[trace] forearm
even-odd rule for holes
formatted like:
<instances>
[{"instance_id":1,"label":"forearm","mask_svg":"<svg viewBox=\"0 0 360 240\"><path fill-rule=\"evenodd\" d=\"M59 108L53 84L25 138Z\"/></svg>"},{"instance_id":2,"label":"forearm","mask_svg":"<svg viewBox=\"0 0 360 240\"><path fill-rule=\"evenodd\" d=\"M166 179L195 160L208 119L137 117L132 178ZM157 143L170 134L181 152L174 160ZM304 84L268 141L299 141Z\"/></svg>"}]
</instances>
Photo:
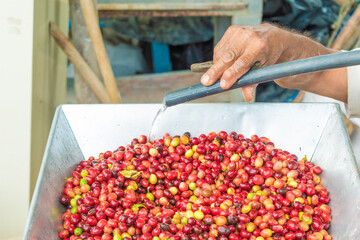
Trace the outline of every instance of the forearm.
<instances>
[{"instance_id":1,"label":"forearm","mask_svg":"<svg viewBox=\"0 0 360 240\"><path fill-rule=\"evenodd\" d=\"M291 77L285 80L287 81L291 81L291 88L299 89L335 99L347 103L347 68L339 68L320 72ZM323 55L336 53L340 51L327 48L305 36L289 32L283 36L293 42L286 45L289 46L285 49L279 59L278 63L282 62L293 61L299 59L308 58ZM291 33L292 37L286 35Z\"/></svg>"},{"instance_id":2,"label":"forearm","mask_svg":"<svg viewBox=\"0 0 360 240\"><path fill-rule=\"evenodd\" d=\"M324 71L320 73L318 78L313 78L311 86L307 86L302 89L303 90L320 95L328 97L347 103L348 95L347 69L348 68L338 68L340 69L335 69Z\"/></svg>"}]
</instances>

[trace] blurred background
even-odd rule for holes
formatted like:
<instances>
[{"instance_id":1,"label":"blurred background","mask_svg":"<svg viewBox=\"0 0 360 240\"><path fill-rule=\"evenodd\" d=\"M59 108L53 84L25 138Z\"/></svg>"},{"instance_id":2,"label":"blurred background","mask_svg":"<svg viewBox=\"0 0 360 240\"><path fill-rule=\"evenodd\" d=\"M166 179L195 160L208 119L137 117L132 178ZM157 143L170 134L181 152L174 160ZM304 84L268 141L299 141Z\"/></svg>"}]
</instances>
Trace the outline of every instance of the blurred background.
<instances>
[{"instance_id":1,"label":"blurred background","mask_svg":"<svg viewBox=\"0 0 360 240\"><path fill-rule=\"evenodd\" d=\"M0 78L1 84L0 107L1 116L0 125L0 147L2 155L0 162L0 239L20 239L22 234L33 190L35 186L51 124L56 107L62 104L118 103L121 99L107 99L103 93L103 85L114 84L120 93L122 103L161 103L165 93L199 83L201 74L189 72L190 64L212 60L213 48L230 25L254 25L264 22L274 23L305 33L328 47L349 50L360 46L360 8L357 1L349 0L172 0L165 1L137 0L13 0L3 2L0 11ZM273 83L261 84L257 89L255 102L300 102L333 101L322 97L300 91L283 89ZM344 119L358 159L360 158L360 139L359 120L349 119L344 114ZM235 90L201 99L197 102L243 102L240 90Z\"/></svg>"}]
</instances>

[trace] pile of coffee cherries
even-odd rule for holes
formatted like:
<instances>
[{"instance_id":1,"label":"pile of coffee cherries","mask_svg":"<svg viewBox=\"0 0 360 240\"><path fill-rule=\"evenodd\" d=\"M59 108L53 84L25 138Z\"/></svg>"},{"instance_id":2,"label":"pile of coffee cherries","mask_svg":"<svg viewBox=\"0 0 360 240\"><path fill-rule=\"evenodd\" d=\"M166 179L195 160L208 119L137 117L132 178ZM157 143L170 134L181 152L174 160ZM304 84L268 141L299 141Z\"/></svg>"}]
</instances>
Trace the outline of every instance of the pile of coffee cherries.
<instances>
[{"instance_id":1,"label":"pile of coffee cherries","mask_svg":"<svg viewBox=\"0 0 360 240\"><path fill-rule=\"evenodd\" d=\"M323 169L304 159L299 160L296 156L280 149L275 148L268 138L252 135L249 139L235 132L228 133L223 131L216 133L202 134L198 137L191 137L189 133L172 137L165 133L162 139L149 142L143 134L126 146L121 146L114 151L108 151L80 162L66 182L60 201L67 209L62 215L63 229L59 234L60 239L71 240L85 239L92 240L183 240L215 239L244 240L330 240L331 236L327 233L331 220L328 191L321 184L320 174Z\"/></svg>"}]
</instances>

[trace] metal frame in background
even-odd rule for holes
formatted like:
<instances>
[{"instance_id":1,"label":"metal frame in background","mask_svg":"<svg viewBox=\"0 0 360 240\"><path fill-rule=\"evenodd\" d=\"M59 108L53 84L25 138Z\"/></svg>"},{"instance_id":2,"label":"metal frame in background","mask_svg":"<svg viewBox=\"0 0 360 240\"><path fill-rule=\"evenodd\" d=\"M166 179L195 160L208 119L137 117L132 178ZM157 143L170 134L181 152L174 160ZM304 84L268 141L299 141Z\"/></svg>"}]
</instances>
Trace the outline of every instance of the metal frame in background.
<instances>
[{"instance_id":1,"label":"metal frame in background","mask_svg":"<svg viewBox=\"0 0 360 240\"><path fill-rule=\"evenodd\" d=\"M231 25L255 25L260 23L262 18L263 0L248 0L226 1L222 0L216 1L206 0L202 1L170 0L165 3L162 1L139 1L111 0L109 1L98 1L101 2L108 2L98 4L99 18L122 17L140 17L144 16L155 17L169 17L192 16L214 16L214 42L217 43L226 30Z\"/></svg>"}]
</instances>

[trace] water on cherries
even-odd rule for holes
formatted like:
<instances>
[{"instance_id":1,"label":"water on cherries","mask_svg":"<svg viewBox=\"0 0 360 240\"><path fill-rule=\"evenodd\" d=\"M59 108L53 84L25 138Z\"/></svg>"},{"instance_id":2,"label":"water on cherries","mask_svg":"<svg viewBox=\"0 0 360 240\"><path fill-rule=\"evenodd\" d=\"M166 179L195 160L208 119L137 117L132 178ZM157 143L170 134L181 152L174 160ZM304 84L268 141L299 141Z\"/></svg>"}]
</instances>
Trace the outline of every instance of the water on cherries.
<instances>
[{"instance_id":1,"label":"water on cherries","mask_svg":"<svg viewBox=\"0 0 360 240\"><path fill-rule=\"evenodd\" d=\"M328 205L330 200L328 191L321 183L320 174L323 170L304 158L300 160L296 156L278 148L267 138L253 135L249 138L235 132L229 133L222 131L218 133L213 132L194 137L187 132L180 136L170 136L165 133L162 139L149 142L146 136L142 135L132 140L130 144L118 147L115 151L108 151L80 162L66 181L60 201L67 208L62 216L63 225L58 237L67 240L87 239L92 240L197 240L201 239L220 240L330 240L331 236L327 233L331 220L331 211Z\"/></svg>"}]
</instances>

